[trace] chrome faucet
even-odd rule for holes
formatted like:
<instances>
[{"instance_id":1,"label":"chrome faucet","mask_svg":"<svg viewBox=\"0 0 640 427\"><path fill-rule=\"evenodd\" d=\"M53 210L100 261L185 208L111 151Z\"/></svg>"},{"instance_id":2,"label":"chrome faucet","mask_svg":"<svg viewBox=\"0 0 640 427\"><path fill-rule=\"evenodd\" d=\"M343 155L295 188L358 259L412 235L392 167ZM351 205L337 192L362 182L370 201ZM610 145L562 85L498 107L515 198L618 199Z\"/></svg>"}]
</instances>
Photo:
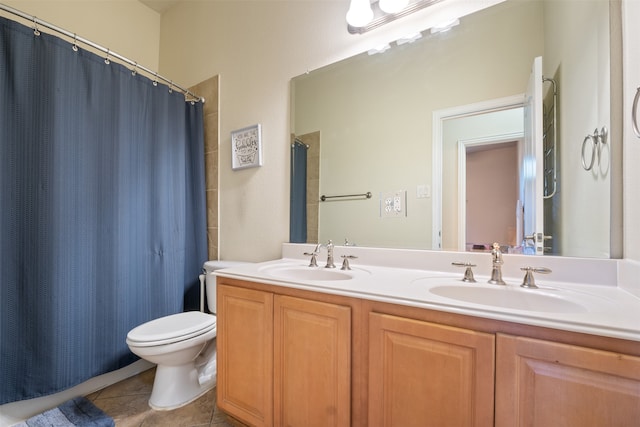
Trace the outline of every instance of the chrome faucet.
<instances>
[{"instance_id":1,"label":"chrome faucet","mask_svg":"<svg viewBox=\"0 0 640 427\"><path fill-rule=\"evenodd\" d=\"M319 255L320 250L323 246L327 248L327 262L324 268L336 268L334 261L334 245L331 239L326 245L318 243L315 248L312 252L304 252L304 255L311 256L309 267L318 267L316 259L317 255Z\"/></svg>"},{"instance_id":2,"label":"chrome faucet","mask_svg":"<svg viewBox=\"0 0 640 427\"><path fill-rule=\"evenodd\" d=\"M333 253L334 247L332 240L329 240L326 246L327 250L327 262L325 266L325 268L336 268L335 264L334 263L334 257Z\"/></svg>"},{"instance_id":3,"label":"chrome faucet","mask_svg":"<svg viewBox=\"0 0 640 427\"><path fill-rule=\"evenodd\" d=\"M504 263L502 256L502 253L500 249L500 245L497 243L493 243L493 248L491 252L492 258L492 268L491 277L488 283L502 285L507 285L502 278L502 273L501 268Z\"/></svg>"},{"instance_id":4,"label":"chrome faucet","mask_svg":"<svg viewBox=\"0 0 640 427\"><path fill-rule=\"evenodd\" d=\"M318 267L317 262L317 256L319 252L321 245L322 244L318 243L315 248L312 252L304 252L304 255L309 256L311 256L309 267Z\"/></svg>"}]
</instances>

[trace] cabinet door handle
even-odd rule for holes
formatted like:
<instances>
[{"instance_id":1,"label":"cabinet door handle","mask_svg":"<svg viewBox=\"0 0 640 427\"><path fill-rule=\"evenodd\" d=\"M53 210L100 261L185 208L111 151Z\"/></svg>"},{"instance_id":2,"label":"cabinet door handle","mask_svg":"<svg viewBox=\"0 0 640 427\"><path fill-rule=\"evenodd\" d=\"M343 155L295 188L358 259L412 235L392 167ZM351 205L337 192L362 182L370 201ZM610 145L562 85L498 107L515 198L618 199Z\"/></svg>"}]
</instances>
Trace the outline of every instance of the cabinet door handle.
<instances>
[{"instance_id":1,"label":"cabinet door handle","mask_svg":"<svg viewBox=\"0 0 640 427\"><path fill-rule=\"evenodd\" d=\"M640 131L638 123L638 102L640 98L640 86L639 86L635 95L632 108L632 113L631 111L632 116L631 118L633 130L635 134L639 139L640 137Z\"/></svg>"}]
</instances>

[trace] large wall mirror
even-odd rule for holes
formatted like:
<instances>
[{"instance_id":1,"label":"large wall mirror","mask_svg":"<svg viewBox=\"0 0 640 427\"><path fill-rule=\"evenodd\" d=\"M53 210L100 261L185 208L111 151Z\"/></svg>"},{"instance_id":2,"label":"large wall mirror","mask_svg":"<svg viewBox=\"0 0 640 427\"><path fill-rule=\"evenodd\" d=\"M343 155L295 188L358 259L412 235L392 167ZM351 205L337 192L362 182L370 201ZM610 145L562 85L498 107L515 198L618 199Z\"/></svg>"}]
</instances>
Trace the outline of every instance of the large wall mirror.
<instances>
[{"instance_id":1,"label":"large wall mirror","mask_svg":"<svg viewBox=\"0 0 640 427\"><path fill-rule=\"evenodd\" d=\"M423 31L418 40L393 42L385 52L367 52L294 78L291 83L292 127L292 190L305 200L292 201L292 242L348 242L361 246L455 250L482 250L496 240L511 253L530 253L522 226L523 204L520 188L531 174L545 183L545 197L542 201L544 254L603 258L620 256L620 199L620 131L615 112L619 98L620 41L615 32L620 18L619 4L605 0L508 0L460 19L460 24L445 32ZM545 145L542 158L534 160L542 167L530 169L524 147L527 131L527 89L530 78L541 80L544 121L541 126ZM605 127L609 133L593 152L589 135ZM535 58L541 58L542 77L531 76ZM582 154L597 156L591 169L585 170ZM299 164L301 156L307 160L303 168Z\"/></svg>"}]
</instances>

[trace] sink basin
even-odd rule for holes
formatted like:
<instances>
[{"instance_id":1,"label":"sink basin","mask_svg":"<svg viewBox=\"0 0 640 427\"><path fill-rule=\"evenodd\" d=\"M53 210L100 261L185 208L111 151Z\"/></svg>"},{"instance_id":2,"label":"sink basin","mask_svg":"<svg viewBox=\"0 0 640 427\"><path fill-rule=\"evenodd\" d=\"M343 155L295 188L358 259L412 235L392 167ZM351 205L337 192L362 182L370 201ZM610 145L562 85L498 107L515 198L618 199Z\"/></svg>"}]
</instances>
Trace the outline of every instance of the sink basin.
<instances>
[{"instance_id":1,"label":"sink basin","mask_svg":"<svg viewBox=\"0 0 640 427\"><path fill-rule=\"evenodd\" d=\"M491 288L484 286L441 285L433 287L429 291L436 295L455 300L503 308L542 312L580 313L590 311L587 307L576 302L569 300L564 296L556 295L542 289L528 290L509 287L499 287Z\"/></svg>"},{"instance_id":2,"label":"sink basin","mask_svg":"<svg viewBox=\"0 0 640 427\"><path fill-rule=\"evenodd\" d=\"M284 267L285 266L266 269L265 272L274 277L291 280L314 281L328 281L351 280L354 276L345 271L331 269L327 269L323 267L290 266Z\"/></svg>"}]
</instances>

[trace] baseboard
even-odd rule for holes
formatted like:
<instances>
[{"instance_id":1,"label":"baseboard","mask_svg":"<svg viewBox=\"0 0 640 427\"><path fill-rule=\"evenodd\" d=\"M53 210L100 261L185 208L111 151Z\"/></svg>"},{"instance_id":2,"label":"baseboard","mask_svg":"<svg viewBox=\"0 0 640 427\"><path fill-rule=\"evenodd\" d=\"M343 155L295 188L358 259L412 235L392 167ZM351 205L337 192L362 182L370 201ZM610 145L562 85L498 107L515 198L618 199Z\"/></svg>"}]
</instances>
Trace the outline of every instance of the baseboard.
<instances>
[{"instance_id":1,"label":"baseboard","mask_svg":"<svg viewBox=\"0 0 640 427\"><path fill-rule=\"evenodd\" d=\"M116 371L115 371L92 378L76 386L55 394L43 397L9 403L4 405L0 405L0 427L7 427L22 421L47 410L56 407L62 403L74 397L87 395L149 369L155 365L142 359Z\"/></svg>"}]
</instances>

